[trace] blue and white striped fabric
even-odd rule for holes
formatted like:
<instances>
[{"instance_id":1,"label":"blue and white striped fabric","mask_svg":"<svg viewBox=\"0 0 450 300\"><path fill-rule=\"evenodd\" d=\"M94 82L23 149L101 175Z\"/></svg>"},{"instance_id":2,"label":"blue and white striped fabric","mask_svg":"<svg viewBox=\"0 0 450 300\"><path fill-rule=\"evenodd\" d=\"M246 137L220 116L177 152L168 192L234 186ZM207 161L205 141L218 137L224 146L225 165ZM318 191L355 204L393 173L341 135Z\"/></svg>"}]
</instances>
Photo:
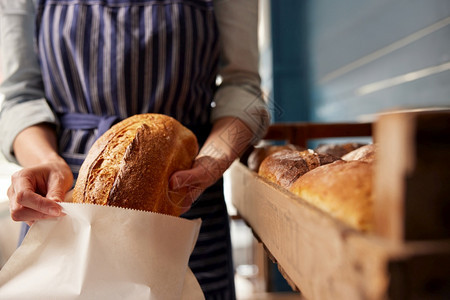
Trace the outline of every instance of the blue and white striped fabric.
<instances>
[{"instance_id":1,"label":"blue and white striped fabric","mask_svg":"<svg viewBox=\"0 0 450 300\"><path fill-rule=\"evenodd\" d=\"M40 1L38 8L38 45L44 82L51 83L45 85L47 98L58 114L76 113L91 114L99 116L117 116L119 120L138 113L153 112L167 114L189 126L199 126L208 122L210 105L213 95L219 53L217 29L211 0L170 1L166 0L129 1L117 0L74 0L54 1ZM96 132L66 130L62 132L60 147L69 159L77 160L92 145Z\"/></svg>"},{"instance_id":2,"label":"blue and white striped fabric","mask_svg":"<svg viewBox=\"0 0 450 300\"><path fill-rule=\"evenodd\" d=\"M76 175L87 152L97 138L114 122L135 114L151 112L170 115L190 128L203 140L206 136L204 128L211 128L208 123L217 72L219 50L217 26L215 22L212 0L49 0L39 0L38 4L36 41L47 99L60 119L60 151ZM229 221L223 197L222 183L220 182L205 192L185 216L187 218L202 218L203 222L198 241L190 261L190 266L200 283L207 299L234 299L233 271L229 233Z\"/></svg>"}]
</instances>

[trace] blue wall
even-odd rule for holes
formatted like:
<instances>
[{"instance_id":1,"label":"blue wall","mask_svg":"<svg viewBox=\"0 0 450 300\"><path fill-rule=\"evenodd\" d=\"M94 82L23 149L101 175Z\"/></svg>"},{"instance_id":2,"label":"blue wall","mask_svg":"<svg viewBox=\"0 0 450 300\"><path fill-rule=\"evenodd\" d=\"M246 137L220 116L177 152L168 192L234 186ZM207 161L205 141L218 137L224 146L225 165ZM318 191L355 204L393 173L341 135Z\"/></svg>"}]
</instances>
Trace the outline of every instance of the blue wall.
<instances>
[{"instance_id":1,"label":"blue wall","mask_svg":"<svg viewBox=\"0 0 450 300\"><path fill-rule=\"evenodd\" d=\"M271 97L274 102L274 106L272 110L272 118L274 122L306 120L309 118L309 95L310 85L308 47L304 47L308 42L308 32L306 27L307 21L307 1L289 0L278 1L271 0L271 18L272 46L273 60L272 64L273 70L273 89Z\"/></svg>"},{"instance_id":2,"label":"blue wall","mask_svg":"<svg viewBox=\"0 0 450 300\"><path fill-rule=\"evenodd\" d=\"M350 121L363 119L365 116L392 108L409 108L429 106L450 106L450 0L374 0L370 1L352 0L272 0L271 11L272 20L273 64L273 99L275 103L275 114L274 121Z\"/></svg>"}]
</instances>

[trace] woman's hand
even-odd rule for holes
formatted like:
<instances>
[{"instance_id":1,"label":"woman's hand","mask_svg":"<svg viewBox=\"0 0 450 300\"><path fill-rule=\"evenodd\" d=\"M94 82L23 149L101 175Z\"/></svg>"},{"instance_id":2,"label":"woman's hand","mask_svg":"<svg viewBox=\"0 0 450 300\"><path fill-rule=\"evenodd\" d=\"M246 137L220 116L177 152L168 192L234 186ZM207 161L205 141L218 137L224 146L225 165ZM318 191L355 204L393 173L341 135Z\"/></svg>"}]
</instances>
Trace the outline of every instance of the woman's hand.
<instances>
[{"instance_id":1,"label":"woman's hand","mask_svg":"<svg viewBox=\"0 0 450 300\"><path fill-rule=\"evenodd\" d=\"M234 160L240 156L248 146L254 135L250 130L243 122L236 118L232 117L225 117L220 119L215 123L209 136L199 153L191 169L175 172L171 177L169 183L169 193L178 199L183 198L179 205L183 207L185 212L189 210L192 204L201 194L204 190L218 181Z\"/></svg>"},{"instance_id":2,"label":"woman's hand","mask_svg":"<svg viewBox=\"0 0 450 300\"><path fill-rule=\"evenodd\" d=\"M169 183L169 194L172 200L182 198L182 200L175 200L179 205L184 208L183 213L189 210L194 201L202 194L205 189L212 185L221 177L223 173L218 166L220 164L214 158L203 156L196 159L191 169L179 171L173 174Z\"/></svg>"},{"instance_id":3,"label":"woman's hand","mask_svg":"<svg viewBox=\"0 0 450 300\"><path fill-rule=\"evenodd\" d=\"M73 182L73 176L69 166L61 159L22 169L14 174L11 179L11 185L8 190L8 195L10 202L10 206L11 218L16 221L25 221L30 225L36 220L62 216L61 207L57 202L63 201L66 193L72 186Z\"/></svg>"},{"instance_id":4,"label":"woman's hand","mask_svg":"<svg viewBox=\"0 0 450 300\"><path fill-rule=\"evenodd\" d=\"M53 217L61 216L61 206L55 202L64 200L65 193L73 186L73 176L70 168L64 160L58 155L55 129L51 125L43 123L29 127L25 129L17 135L13 145L14 153L18 161L24 168L14 174L11 179L11 185L8 191L8 195L10 202L10 210L12 219L16 221L26 221L29 225L35 220Z\"/></svg>"}]
</instances>

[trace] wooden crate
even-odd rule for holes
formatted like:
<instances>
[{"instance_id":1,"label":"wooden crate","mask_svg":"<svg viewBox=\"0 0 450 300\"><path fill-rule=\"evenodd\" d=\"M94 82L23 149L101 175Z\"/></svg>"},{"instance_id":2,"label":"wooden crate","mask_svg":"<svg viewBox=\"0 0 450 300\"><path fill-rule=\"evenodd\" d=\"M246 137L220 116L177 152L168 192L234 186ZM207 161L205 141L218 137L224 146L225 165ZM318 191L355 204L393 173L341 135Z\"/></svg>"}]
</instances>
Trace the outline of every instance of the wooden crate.
<instances>
[{"instance_id":1,"label":"wooden crate","mask_svg":"<svg viewBox=\"0 0 450 300\"><path fill-rule=\"evenodd\" d=\"M392 114L381 116L375 125L375 138L379 147L385 149L378 158L375 190L375 233L367 234L352 229L296 196L259 176L240 162L234 163L230 169L231 199L241 217L246 221L291 285L309 299L450 299L450 237L445 213L450 209L448 196L442 197L442 192L423 190L421 194L411 196L412 191L418 193L417 184L422 177L430 185L428 166L433 166L431 173L446 177L450 169L449 162L432 163L428 161L441 156L443 152L449 153L450 113L446 112ZM270 132L279 132L282 140L295 141L297 135L292 132L310 132L314 124L307 124L308 129L302 129L303 124L288 124L287 134L280 125L268 133L271 139L277 137ZM361 135L368 132L366 124L346 124L345 136ZM429 204L430 218L438 219L425 226L421 223L427 222L423 210L419 211L413 207L421 199ZM321 128L326 128L322 137L338 135L332 128L342 128L341 124L317 124ZM392 163L392 155L403 158L396 163ZM418 222L422 227L418 234L414 235ZM425 153L428 158L426 162L418 162ZM409 202L410 197L414 197L413 203ZM316 136L312 135L302 141ZM427 146L418 145L424 142Z\"/></svg>"}]
</instances>

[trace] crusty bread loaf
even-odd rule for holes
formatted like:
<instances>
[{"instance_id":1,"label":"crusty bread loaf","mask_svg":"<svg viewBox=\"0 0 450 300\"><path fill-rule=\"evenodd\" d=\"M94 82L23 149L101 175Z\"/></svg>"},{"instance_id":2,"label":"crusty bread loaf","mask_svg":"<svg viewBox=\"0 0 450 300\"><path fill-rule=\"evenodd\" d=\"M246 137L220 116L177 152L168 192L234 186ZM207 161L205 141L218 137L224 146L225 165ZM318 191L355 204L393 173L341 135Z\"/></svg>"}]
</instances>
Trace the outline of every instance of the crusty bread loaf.
<instances>
[{"instance_id":1,"label":"crusty bread loaf","mask_svg":"<svg viewBox=\"0 0 450 300\"><path fill-rule=\"evenodd\" d=\"M293 183L289 190L301 198L328 213L338 219L359 230L368 231L372 228L373 220L373 200L372 192L373 164L360 161L345 161L341 160L317 168L305 174Z\"/></svg>"},{"instance_id":2,"label":"crusty bread loaf","mask_svg":"<svg viewBox=\"0 0 450 300\"><path fill-rule=\"evenodd\" d=\"M342 159L348 161L355 160L367 162L374 162L376 157L376 145L374 144L369 144L364 146L350 152L343 156Z\"/></svg>"},{"instance_id":3,"label":"crusty bread loaf","mask_svg":"<svg viewBox=\"0 0 450 300\"><path fill-rule=\"evenodd\" d=\"M340 158L348 153L365 145L366 144L358 143L349 143L335 144L332 143L328 144L322 144L315 148L314 150L315 152L325 154L329 154Z\"/></svg>"},{"instance_id":4,"label":"crusty bread loaf","mask_svg":"<svg viewBox=\"0 0 450 300\"><path fill-rule=\"evenodd\" d=\"M150 211L177 216L181 214L182 208L180 203L182 196L176 199L169 197L168 188L168 180L175 171L190 168L198 151L197 139L193 133L171 117L158 114L141 114L126 119L112 127L94 143L80 169L76 184L74 189L73 202L115 206Z\"/></svg>"},{"instance_id":5,"label":"crusty bread loaf","mask_svg":"<svg viewBox=\"0 0 450 300\"><path fill-rule=\"evenodd\" d=\"M270 155L261 163L258 174L263 177L287 189L290 187L293 182L306 173L318 167L335 161L340 159L330 155L316 153L312 150L299 151L286 149L274 153Z\"/></svg>"},{"instance_id":6,"label":"crusty bread loaf","mask_svg":"<svg viewBox=\"0 0 450 300\"><path fill-rule=\"evenodd\" d=\"M255 172L258 172L259 170L260 165L265 158L274 153L283 150L296 150L300 151L307 150L304 148L296 145L290 144L285 144L283 145L266 145L259 147L256 148L252 151L247 160L247 165L249 169Z\"/></svg>"}]
</instances>

